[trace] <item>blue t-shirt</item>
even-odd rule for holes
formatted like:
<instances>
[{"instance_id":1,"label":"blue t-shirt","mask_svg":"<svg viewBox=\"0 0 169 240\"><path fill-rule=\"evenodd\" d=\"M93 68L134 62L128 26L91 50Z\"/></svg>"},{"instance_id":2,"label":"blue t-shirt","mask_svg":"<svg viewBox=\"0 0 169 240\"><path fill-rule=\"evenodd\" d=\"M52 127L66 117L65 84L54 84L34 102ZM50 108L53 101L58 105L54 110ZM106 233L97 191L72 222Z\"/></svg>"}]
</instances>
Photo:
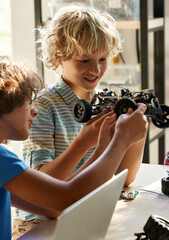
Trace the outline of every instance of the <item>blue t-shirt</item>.
<instances>
[{"instance_id":1,"label":"blue t-shirt","mask_svg":"<svg viewBox=\"0 0 169 240\"><path fill-rule=\"evenodd\" d=\"M1 145L0 146L0 240L11 240L11 203L10 192L6 191L3 187L3 185L10 181L10 180L14 178L22 172L26 170L28 167L27 165L14 154L5 148Z\"/></svg>"}]
</instances>

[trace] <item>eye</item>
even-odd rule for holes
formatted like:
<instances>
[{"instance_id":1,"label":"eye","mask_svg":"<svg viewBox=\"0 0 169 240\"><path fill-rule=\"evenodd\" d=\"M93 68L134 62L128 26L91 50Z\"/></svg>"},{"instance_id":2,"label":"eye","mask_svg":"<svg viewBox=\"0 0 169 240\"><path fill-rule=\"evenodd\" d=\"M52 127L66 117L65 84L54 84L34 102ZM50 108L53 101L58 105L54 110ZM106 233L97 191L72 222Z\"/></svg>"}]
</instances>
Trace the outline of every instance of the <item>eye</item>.
<instances>
[{"instance_id":1,"label":"eye","mask_svg":"<svg viewBox=\"0 0 169 240\"><path fill-rule=\"evenodd\" d=\"M33 101L31 98L28 103L30 105L32 105Z\"/></svg>"},{"instance_id":2,"label":"eye","mask_svg":"<svg viewBox=\"0 0 169 240\"><path fill-rule=\"evenodd\" d=\"M101 58L100 61L103 62L107 61L107 58Z\"/></svg>"},{"instance_id":3,"label":"eye","mask_svg":"<svg viewBox=\"0 0 169 240\"><path fill-rule=\"evenodd\" d=\"M89 60L87 59L85 60L80 60L80 62L85 63L89 62Z\"/></svg>"}]
</instances>

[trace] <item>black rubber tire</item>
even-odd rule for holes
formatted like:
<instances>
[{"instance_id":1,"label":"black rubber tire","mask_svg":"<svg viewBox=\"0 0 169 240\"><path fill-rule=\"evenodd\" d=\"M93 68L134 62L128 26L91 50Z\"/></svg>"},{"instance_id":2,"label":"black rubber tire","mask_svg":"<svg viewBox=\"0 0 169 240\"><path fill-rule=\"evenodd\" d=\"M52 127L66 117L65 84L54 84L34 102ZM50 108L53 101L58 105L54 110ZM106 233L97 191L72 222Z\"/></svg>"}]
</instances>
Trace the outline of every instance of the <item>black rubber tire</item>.
<instances>
[{"instance_id":1,"label":"black rubber tire","mask_svg":"<svg viewBox=\"0 0 169 240\"><path fill-rule=\"evenodd\" d=\"M137 108L137 105L135 101L129 98L123 98L119 100L118 100L115 105L114 108L114 114L115 112L118 118L121 114L122 114L126 113L130 107L131 108L132 108L134 112Z\"/></svg>"},{"instance_id":2,"label":"black rubber tire","mask_svg":"<svg viewBox=\"0 0 169 240\"><path fill-rule=\"evenodd\" d=\"M144 230L148 239L153 240L169 240L169 221L166 219L162 217L155 215L151 215L147 221L144 227Z\"/></svg>"},{"instance_id":3,"label":"black rubber tire","mask_svg":"<svg viewBox=\"0 0 169 240\"><path fill-rule=\"evenodd\" d=\"M92 114L92 106L90 101L83 99L79 99L76 103L73 108L73 116L76 121L79 122L83 123L88 121L91 118Z\"/></svg>"},{"instance_id":4,"label":"black rubber tire","mask_svg":"<svg viewBox=\"0 0 169 240\"><path fill-rule=\"evenodd\" d=\"M169 177L165 177L161 179L161 190L164 194L169 195Z\"/></svg>"},{"instance_id":5,"label":"black rubber tire","mask_svg":"<svg viewBox=\"0 0 169 240\"><path fill-rule=\"evenodd\" d=\"M165 128L169 127L169 106L162 104L160 106L162 111L164 115L164 118L165 122L161 122L155 119L154 120L152 116L152 121L155 126L159 128Z\"/></svg>"}]
</instances>

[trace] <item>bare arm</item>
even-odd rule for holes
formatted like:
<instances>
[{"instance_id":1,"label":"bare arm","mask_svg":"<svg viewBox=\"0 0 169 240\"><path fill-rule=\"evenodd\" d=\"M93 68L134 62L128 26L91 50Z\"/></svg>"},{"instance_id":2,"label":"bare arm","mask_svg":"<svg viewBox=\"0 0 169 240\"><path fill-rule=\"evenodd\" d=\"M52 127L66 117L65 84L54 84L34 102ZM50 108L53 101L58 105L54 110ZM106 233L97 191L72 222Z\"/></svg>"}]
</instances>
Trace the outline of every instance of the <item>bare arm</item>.
<instances>
[{"instance_id":1,"label":"bare arm","mask_svg":"<svg viewBox=\"0 0 169 240\"><path fill-rule=\"evenodd\" d=\"M69 147L59 156L51 162L44 164L39 170L51 176L62 180L66 178L76 166L80 161L89 149L96 146L99 132L101 126L105 118L112 115L113 111L107 114L106 115L104 110L103 112L88 121L84 126L78 135Z\"/></svg>"},{"instance_id":2,"label":"bare arm","mask_svg":"<svg viewBox=\"0 0 169 240\"><path fill-rule=\"evenodd\" d=\"M111 178L116 172L126 152L132 144L140 141L145 138L146 130L147 126L143 118L143 114L147 108L143 105L139 105L141 106L132 114L121 115L117 121L114 135L109 145L99 158L91 164L85 169L77 175L71 180L67 182L61 181L51 177L41 172L31 169L26 170L7 183L3 187L9 191L14 195L29 202L33 203L41 207L49 209L53 211L61 211L99 186ZM107 128L107 135L112 134L110 130L114 128L111 121L111 117L105 119L101 130L104 133L102 137L105 136L106 130ZM99 145L98 148L102 150L102 145ZM51 218L51 213L50 216L46 215Z\"/></svg>"},{"instance_id":3,"label":"bare arm","mask_svg":"<svg viewBox=\"0 0 169 240\"><path fill-rule=\"evenodd\" d=\"M101 131L102 133L100 137L99 135L98 143L98 147L96 149L87 161L75 172L70 176L67 177L66 180L70 180L71 179L91 164L102 154L109 144L111 140L113 135L114 135L114 129L116 121L116 116L114 113L113 115L109 115L106 120L107 122L107 124L104 124L104 128L103 125ZM109 134L108 132L109 130Z\"/></svg>"},{"instance_id":4,"label":"bare arm","mask_svg":"<svg viewBox=\"0 0 169 240\"><path fill-rule=\"evenodd\" d=\"M118 173L127 168L128 170L128 175L126 179L125 186L127 186L131 184L135 179L137 173L139 169L142 162L144 152L144 148L147 134L147 129L146 129L145 133L145 137L141 140L142 141L136 142L132 145L131 145L124 156L123 160L122 160L120 165L117 171L117 173ZM143 115L143 119L147 122L147 119L145 115ZM130 108L129 111L133 112L132 108L131 110ZM138 106L140 105L138 104L137 104ZM137 121L137 119L134 120ZM148 123L147 124L148 126Z\"/></svg>"},{"instance_id":5,"label":"bare arm","mask_svg":"<svg viewBox=\"0 0 169 240\"><path fill-rule=\"evenodd\" d=\"M36 209L36 214L40 215L44 215L49 218L51 218L51 210L52 211L61 211L75 202L96 188L109 179L110 179L117 169L119 162L118 160L111 165L111 172L110 167L105 171L103 171L103 160L104 156L96 160L97 164L95 166L95 162L92 164L70 181L66 182L55 179L44 173L31 169L26 170L20 174L3 186L4 188L20 199L26 200L28 202L19 201L16 206L19 208L25 209L29 212L35 212L36 205L40 206L41 207ZM123 146L124 151L119 151L119 147L116 145L117 141L115 140L114 144L110 147L110 151L114 151L115 156L120 154L119 158L122 158L124 154L126 147L122 142L121 147ZM106 155L106 167L112 162L112 158L108 158L108 152ZM43 208L47 208L45 212ZM33 203L35 204L35 208L34 209ZM87 181L90 184L86 184ZM30 201L31 205L28 204ZM48 213L49 208L50 212Z\"/></svg>"},{"instance_id":6,"label":"bare arm","mask_svg":"<svg viewBox=\"0 0 169 240\"><path fill-rule=\"evenodd\" d=\"M116 174L127 168L129 171L128 170L128 175L126 179L125 186L127 186L131 184L134 180L142 162L144 150L145 143L147 130L146 128L145 133L145 137L139 142L134 143L133 145L129 147L124 156L117 170ZM102 128L102 137L99 138L100 143L98 143L102 146L102 150L99 147L100 153L98 150L94 152L87 162L79 169L73 174L67 178L67 180L71 179L81 171L84 169L97 159L102 152L100 152L106 149L107 146L111 140L111 136L113 136L115 128L115 123L116 119L115 115L109 118L109 125L112 120L112 126L111 130L109 128L110 133L108 136L107 131L107 129L105 129L106 134L104 137L104 131ZM146 118L144 115L143 118L146 122ZM130 108L128 112L133 112ZM134 120L137 121L137 120L138 119Z\"/></svg>"},{"instance_id":7,"label":"bare arm","mask_svg":"<svg viewBox=\"0 0 169 240\"><path fill-rule=\"evenodd\" d=\"M25 211L29 211L30 213L44 217L48 216L48 218L52 219L57 218L60 214L60 212L54 211L50 210L52 209L46 209L48 208L41 207L38 205L27 201L16 196L12 194L11 195L11 204L12 206L20 209Z\"/></svg>"},{"instance_id":8,"label":"bare arm","mask_svg":"<svg viewBox=\"0 0 169 240\"><path fill-rule=\"evenodd\" d=\"M129 186L135 179L137 173L141 165L143 157L145 143L145 139L144 139L138 143L134 144L129 148L124 157L116 173L118 173L127 168L128 170L128 175L126 179L125 186Z\"/></svg>"}]
</instances>

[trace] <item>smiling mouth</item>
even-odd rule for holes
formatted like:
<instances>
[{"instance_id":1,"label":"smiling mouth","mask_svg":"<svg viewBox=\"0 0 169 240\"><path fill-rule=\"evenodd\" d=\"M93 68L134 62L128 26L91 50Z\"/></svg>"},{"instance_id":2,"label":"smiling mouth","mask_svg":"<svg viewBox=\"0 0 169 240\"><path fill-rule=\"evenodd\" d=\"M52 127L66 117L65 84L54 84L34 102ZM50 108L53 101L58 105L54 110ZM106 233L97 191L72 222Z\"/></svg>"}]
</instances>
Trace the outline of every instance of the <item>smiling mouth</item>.
<instances>
[{"instance_id":1,"label":"smiling mouth","mask_svg":"<svg viewBox=\"0 0 169 240\"><path fill-rule=\"evenodd\" d=\"M33 122L34 121L29 121L28 123L29 129L31 129Z\"/></svg>"},{"instance_id":2,"label":"smiling mouth","mask_svg":"<svg viewBox=\"0 0 169 240\"><path fill-rule=\"evenodd\" d=\"M84 78L87 82L94 83L98 80L98 77L93 78L89 78L85 77Z\"/></svg>"}]
</instances>

